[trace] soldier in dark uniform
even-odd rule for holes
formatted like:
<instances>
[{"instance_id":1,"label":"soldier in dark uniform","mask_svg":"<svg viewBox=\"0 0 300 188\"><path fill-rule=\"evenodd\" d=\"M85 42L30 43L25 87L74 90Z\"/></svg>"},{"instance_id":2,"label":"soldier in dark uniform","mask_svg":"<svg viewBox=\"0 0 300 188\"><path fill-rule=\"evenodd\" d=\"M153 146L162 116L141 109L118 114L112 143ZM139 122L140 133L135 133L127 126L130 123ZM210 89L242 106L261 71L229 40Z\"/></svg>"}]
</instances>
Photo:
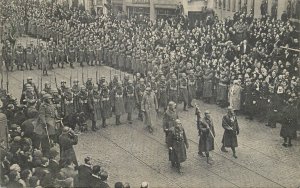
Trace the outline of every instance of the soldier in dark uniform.
<instances>
[{"instance_id":1,"label":"soldier in dark uniform","mask_svg":"<svg viewBox=\"0 0 300 188\"><path fill-rule=\"evenodd\" d=\"M51 84L50 83L46 81L44 84L44 89L41 91L47 92L45 93L51 94Z\"/></svg>"},{"instance_id":2,"label":"soldier in dark uniform","mask_svg":"<svg viewBox=\"0 0 300 188\"><path fill-rule=\"evenodd\" d=\"M84 66L84 62L86 62L86 55L85 57L86 51L86 47L83 41L82 40L79 46L78 53L78 60L80 64L80 66L84 67L82 66Z\"/></svg>"},{"instance_id":3,"label":"soldier in dark uniform","mask_svg":"<svg viewBox=\"0 0 300 188\"><path fill-rule=\"evenodd\" d=\"M93 90L89 92L88 97L88 106L90 114L90 118L92 122L92 130L95 131L98 129L96 123L97 125L97 120L99 120L101 119L100 98L100 94L97 86L94 86Z\"/></svg>"},{"instance_id":4,"label":"soldier in dark uniform","mask_svg":"<svg viewBox=\"0 0 300 188\"><path fill-rule=\"evenodd\" d=\"M124 98L123 98L124 96L122 84L123 83L119 82L118 83L115 89L115 90L114 94L115 92L114 105L114 112L116 116L116 125L120 125L121 124L120 119L121 115L125 112L124 103Z\"/></svg>"},{"instance_id":5,"label":"soldier in dark uniform","mask_svg":"<svg viewBox=\"0 0 300 188\"><path fill-rule=\"evenodd\" d=\"M169 149L169 160L171 161L172 165L172 167L176 167L178 173L182 173L180 163L184 162L187 159L186 150L189 146L186 136L185 131L179 119L177 119L175 125L175 126L170 129L172 141L171 147Z\"/></svg>"},{"instance_id":6,"label":"soldier in dark uniform","mask_svg":"<svg viewBox=\"0 0 300 188\"><path fill-rule=\"evenodd\" d=\"M140 82L136 85L135 90L136 103L139 111L138 116L141 121L143 121L143 112L141 110L141 103L146 87L145 82L144 84L144 79L141 78L139 81Z\"/></svg>"},{"instance_id":7,"label":"soldier in dark uniform","mask_svg":"<svg viewBox=\"0 0 300 188\"><path fill-rule=\"evenodd\" d=\"M64 127L62 131L62 133L59 137L60 153L60 162L62 165L72 161L76 168L77 166L78 168L78 163L75 152L73 146L74 144L75 146L78 142L78 137L71 128L67 127Z\"/></svg>"},{"instance_id":8,"label":"soldier in dark uniform","mask_svg":"<svg viewBox=\"0 0 300 188\"><path fill-rule=\"evenodd\" d=\"M215 150L214 149L214 142L215 134L213 122L210 116L210 112L209 111L205 111L205 117L203 118L200 117L200 113L199 112L199 117L197 116L198 117L197 124L198 132L200 137L199 142L199 155L203 156L203 152L205 152L205 155L207 159L207 163L211 164L210 163L209 158L209 151Z\"/></svg>"},{"instance_id":9,"label":"soldier in dark uniform","mask_svg":"<svg viewBox=\"0 0 300 188\"><path fill-rule=\"evenodd\" d=\"M167 110L168 102L167 85L167 84L165 76L162 76L158 84L158 98L159 108L162 108L164 113Z\"/></svg>"},{"instance_id":10,"label":"soldier in dark uniform","mask_svg":"<svg viewBox=\"0 0 300 188\"><path fill-rule=\"evenodd\" d=\"M76 53L75 44L74 46L73 41L70 41L70 43L67 50L67 59L70 64L70 67L73 68L75 67L73 66L76 61Z\"/></svg>"},{"instance_id":11,"label":"soldier in dark uniform","mask_svg":"<svg viewBox=\"0 0 300 188\"><path fill-rule=\"evenodd\" d=\"M51 143L52 143L56 136L55 124L55 120L57 117L57 112L53 104L52 103L52 96L49 94L45 94L43 97L43 102L39 108L39 119L37 124L34 130L37 135L39 135L40 140L42 149L44 156L47 156L51 147Z\"/></svg>"},{"instance_id":12,"label":"soldier in dark uniform","mask_svg":"<svg viewBox=\"0 0 300 188\"><path fill-rule=\"evenodd\" d=\"M132 80L128 80L128 85L127 83L125 87L124 85L124 97L125 111L127 114L127 120L131 125L132 123L132 114L134 110L136 103L135 97L134 94L135 89Z\"/></svg>"},{"instance_id":13,"label":"soldier in dark uniform","mask_svg":"<svg viewBox=\"0 0 300 188\"><path fill-rule=\"evenodd\" d=\"M18 43L15 50L15 62L17 66L17 69L23 71L24 65L25 56L23 47L22 47L21 43Z\"/></svg>"},{"instance_id":14,"label":"soldier in dark uniform","mask_svg":"<svg viewBox=\"0 0 300 188\"><path fill-rule=\"evenodd\" d=\"M49 62L49 68L51 69L55 68L52 66L56 63L55 59L56 61L56 55L55 57L56 53L55 48L54 44L55 46L54 42L49 42L48 48Z\"/></svg>"},{"instance_id":15,"label":"soldier in dark uniform","mask_svg":"<svg viewBox=\"0 0 300 188\"><path fill-rule=\"evenodd\" d=\"M27 71L28 69L33 70L32 68L35 62L35 60L36 56L35 56L33 43L31 42L29 46L27 46L25 51L26 57L26 67Z\"/></svg>"},{"instance_id":16,"label":"soldier in dark uniform","mask_svg":"<svg viewBox=\"0 0 300 188\"><path fill-rule=\"evenodd\" d=\"M63 41L59 41L58 45L56 46L57 52L57 61L58 67L64 68L65 54L65 45L61 42Z\"/></svg>"},{"instance_id":17,"label":"soldier in dark uniform","mask_svg":"<svg viewBox=\"0 0 300 188\"><path fill-rule=\"evenodd\" d=\"M111 105L110 96L110 90L108 88L107 83L104 83L101 92L101 104L100 102L101 110L102 126L102 127L106 127L106 119L110 118L112 115Z\"/></svg>"},{"instance_id":18,"label":"soldier in dark uniform","mask_svg":"<svg viewBox=\"0 0 300 188\"><path fill-rule=\"evenodd\" d=\"M223 116L222 123L222 127L224 128L224 132L223 136L222 143L223 144L221 149L223 152L227 152L228 151L224 148L226 147L230 147L232 150L234 159L235 158L237 158L235 148L236 147L238 146L237 136L239 133L239 128L236 116L234 115L234 111L232 107L228 107L228 110L227 115Z\"/></svg>"},{"instance_id":19,"label":"soldier in dark uniform","mask_svg":"<svg viewBox=\"0 0 300 188\"><path fill-rule=\"evenodd\" d=\"M5 63L6 69L7 71L11 70L9 71L13 71L14 63L14 52L13 47L8 41L4 47L3 45L3 55Z\"/></svg>"},{"instance_id":20,"label":"soldier in dark uniform","mask_svg":"<svg viewBox=\"0 0 300 188\"><path fill-rule=\"evenodd\" d=\"M189 71L188 80L188 106L189 108L193 107L192 102L193 99L195 99L196 91L196 79L194 73L194 71L192 70Z\"/></svg>"},{"instance_id":21,"label":"soldier in dark uniform","mask_svg":"<svg viewBox=\"0 0 300 188\"><path fill-rule=\"evenodd\" d=\"M251 78L250 80L249 78L245 80L245 87L243 91L243 95L244 101L243 100L244 111L248 119L252 120L255 113L255 106L257 105L255 99L256 98L255 93L256 93L255 90L253 83L251 82Z\"/></svg>"},{"instance_id":22,"label":"soldier in dark uniform","mask_svg":"<svg viewBox=\"0 0 300 188\"><path fill-rule=\"evenodd\" d=\"M177 78L175 74L172 74L171 78L168 83L168 100L170 101L174 101L175 103L177 102L178 94L178 85Z\"/></svg>"},{"instance_id":23,"label":"soldier in dark uniform","mask_svg":"<svg viewBox=\"0 0 300 188\"><path fill-rule=\"evenodd\" d=\"M176 123L177 118L178 120L178 115L176 111L176 103L172 101L170 101L168 105L168 107L164 114L163 119L163 127L165 134L166 138L165 141L167 145L168 148L171 147L172 141L172 136L171 132L170 132L175 125Z\"/></svg>"},{"instance_id":24,"label":"soldier in dark uniform","mask_svg":"<svg viewBox=\"0 0 300 188\"><path fill-rule=\"evenodd\" d=\"M282 145L285 147L291 147L292 145L291 140L296 138L297 136L297 132L296 134L297 128L297 107L295 103L291 97L288 101L288 105L282 109L282 126L280 132L280 136L284 139L284 143Z\"/></svg>"},{"instance_id":25,"label":"soldier in dark uniform","mask_svg":"<svg viewBox=\"0 0 300 188\"><path fill-rule=\"evenodd\" d=\"M77 79L74 79L72 88L71 90L73 94L73 100L74 108L74 112L76 112L76 113L80 111L79 96L80 89L79 82Z\"/></svg>"},{"instance_id":26,"label":"soldier in dark uniform","mask_svg":"<svg viewBox=\"0 0 300 188\"><path fill-rule=\"evenodd\" d=\"M85 122L87 115L88 117L89 112L87 100L88 98L88 93L86 88L83 84L81 87L80 85L80 90L78 95L79 99L79 111L81 115L82 115L84 119L82 124L79 126L81 126L81 130L87 130L87 127L82 127L87 125L85 123Z\"/></svg>"},{"instance_id":27,"label":"soldier in dark uniform","mask_svg":"<svg viewBox=\"0 0 300 188\"><path fill-rule=\"evenodd\" d=\"M187 108L188 100L188 80L185 73L182 73L182 77L179 82L180 92L180 96L181 100L183 100L184 105L184 109L182 110L187 111L186 106Z\"/></svg>"}]
</instances>

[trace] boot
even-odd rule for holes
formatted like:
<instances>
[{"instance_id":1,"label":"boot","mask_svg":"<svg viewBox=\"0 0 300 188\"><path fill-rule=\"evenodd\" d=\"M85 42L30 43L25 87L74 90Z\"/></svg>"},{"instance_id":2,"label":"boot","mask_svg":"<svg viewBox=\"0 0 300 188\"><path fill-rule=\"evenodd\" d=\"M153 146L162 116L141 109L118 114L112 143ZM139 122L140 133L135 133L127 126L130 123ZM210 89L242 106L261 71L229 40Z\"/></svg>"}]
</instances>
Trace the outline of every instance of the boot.
<instances>
[{"instance_id":1,"label":"boot","mask_svg":"<svg viewBox=\"0 0 300 188\"><path fill-rule=\"evenodd\" d=\"M103 118L102 121L102 126L104 129L107 125L106 124L106 119Z\"/></svg>"},{"instance_id":2,"label":"boot","mask_svg":"<svg viewBox=\"0 0 300 188\"><path fill-rule=\"evenodd\" d=\"M186 106L188 105L184 104L184 108L183 111L188 111L186 108Z\"/></svg>"},{"instance_id":3,"label":"boot","mask_svg":"<svg viewBox=\"0 0 300 188\"><path fill-rule=\"evenodd\" d=\"M73 70L74 68L73 63L70 63L70 66Z\"/></svg>"},{"instance_id":4,"label":"boot","mask_svg":"<svg viewBox=\"0 0 300 188\"><path fill-rule=\"evenodd\" d=\"M288 145L286 146L291 147L292 146L291 139L292 138L288 138Z\"/></svg>"},{"instance_id":5,"label":"boot","mask_svg":"<svg viewBox=\"0 0 300 188\"><path fill-rule=\"evenodd\" d=\"M236 155L235 151L233 154L234 159L235 158L238 158Z\"/></svg>"},{"instance_id":6,"label":"boot","mask_svg":"<svg viewBox=\"0 0 300 188\"><path fill-rule=\"evenodd\" d=\"M223 152L227 152L226 153L228 152L224 146L224 144L221 148L222 153Z\"/></svg>"},{"instance_id":7,"label":"boot","mask_svg":"<svg viewBox=\"0 0 300 188\"><path fill-rule=\"evenodd\" d=\"M177 166L177 171L179 174L183 174L182 170L181 169L180 163L178 163Z\"/></svg>"},{"instance_id":8,"label":"boot","mask_svg":"<svg viewBox=\"0 0 300 188\"><path fill-rule=\"evenodd\" d=\"M92 121L92 131L97 131L96 121Z\"/></svg>"},{"instance_id":9,"label":"boot","mask_svg":"<svg viewBox=\"0 0 300 188\"><path fill-rule=\"evenodd\" d=\"M132 123L131 113L128 113L127 119L129 123L129 124L133 124Z\"/></svg>"}]
</instances>

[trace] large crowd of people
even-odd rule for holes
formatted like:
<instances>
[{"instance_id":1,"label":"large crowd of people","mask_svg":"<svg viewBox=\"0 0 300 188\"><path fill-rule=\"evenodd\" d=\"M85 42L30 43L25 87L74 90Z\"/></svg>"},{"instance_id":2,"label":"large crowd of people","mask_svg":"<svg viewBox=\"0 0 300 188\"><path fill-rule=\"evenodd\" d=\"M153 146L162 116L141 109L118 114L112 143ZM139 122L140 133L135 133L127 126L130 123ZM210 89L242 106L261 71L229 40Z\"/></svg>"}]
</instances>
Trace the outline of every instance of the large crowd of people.
<instances>
[{"instance_id":1,"label":"large crowd of people","mask_svg":"<svg viewBox=\"0 0 300 188\"><path fill-rule=\"evenodd\" d=\"M69 9L58 5L50 6L45 2L31 2L30 6L22 6L13 1L1 4L5 11L1 15L7 32L3 39L2 57L8 71L40 68L46 76L48 70L56 67L65 68L67 63L72 68L78 64L82 66L97 66L106 65L134 74L133 81L126 74L123 81L115 74L108 84L108 78L102 77L94 83L90 77L85 84L73 79L69 87L64 80L57 89L48 83L39 90L29 77L26 84L25 82L19 106L12 96L6 94L2 108L7 117L10 136L10 148L8 152L1 152L2 168L1 178L9 188L18 185L34 187L43 186L72 186L85 181L88 173L104 187L108 174L97 165L91 167L90 159L86 157L84 166L78 165L72 145L77 144L77 136L73 131L77 124L82 132L86 130L86 119L91 119L94 132L98 129L97 120L102 120L102 127L106 127L106 119L115 115L117 125L121 124L120 117L126 112L128 122L132 123L132 115L137 107L139 119L144 120L150 132L153 132L154 112L165 112L170 101L183 105L184 110L193 107L192 100L200 99L207 103L215 103L221 107L229 106L238 114L244 113L249 119L257 118L262 121L266 119L266 125L275 128L277 121L285 125L281 132L285 147L292 146L291 139L295 139L299 118L300 80L299 75L300 61L299 52L294 50L299 48L298 34L295 30L295 26L288 20L278 20L265 15L260 19L253 18L252 13L236 12L235 17L220 21L217 17L209 17L205 20L193 23L189 22L188 18L179 15L170 19L151 21L141 16L130 19L119 19L112 16L89 14L87 10ZM14 44L16 37L24 34L37 38L37 43L30 42L24 47L20 43ZM32 121L46 126L40 130L33 128ZM60 161L56 148L60 146ZM25 20L17 19L19 15L24 15ZM59 127L62 120L67 127Z\"/></svg>"}]
</instances>

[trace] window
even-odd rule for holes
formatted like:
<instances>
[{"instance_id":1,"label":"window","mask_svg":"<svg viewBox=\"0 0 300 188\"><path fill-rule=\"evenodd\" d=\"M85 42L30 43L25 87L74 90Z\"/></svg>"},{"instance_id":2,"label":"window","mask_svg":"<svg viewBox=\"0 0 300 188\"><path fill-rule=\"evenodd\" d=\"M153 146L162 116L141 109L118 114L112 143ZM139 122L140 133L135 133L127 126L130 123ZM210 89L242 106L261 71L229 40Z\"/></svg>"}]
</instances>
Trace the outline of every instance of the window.
<instances>
[{"instance_id":1,"label":"window","mask_svg":"<svg viewBox=\"0 0 300 188\"><path fill-rule=\"evenodd\" d=\"M242 4L241 0L238 0L238 10L241 10L242 6Z\"/></svg>"},{"instance_id":2,"label":"window","mask_svg":"<svg viewBox=\"0 0 300 188\"><path fill-rule=\"evenodd\" d=\"M219 9L223 8L222 7L222 0L218 0L219 4Z\"/></svg>"},{"instance_id":3,"label":"window","mask_svg":"<svg viewBox=\"0 0 300 188\"><path fill-rule=\"evenodd\" d=\"M223 10L227 9L226 8L226 0L223 0Z\"/></svg>"},{"instance_id":4,"label":"window","mask_svg":"<svg viewBox=\"0 0 300 188\"><path fill-rule=\"evenodd\" d=\"M218 6L218 0L215 0L214 3L216 9Z\"/></svg>"}]
</instances>

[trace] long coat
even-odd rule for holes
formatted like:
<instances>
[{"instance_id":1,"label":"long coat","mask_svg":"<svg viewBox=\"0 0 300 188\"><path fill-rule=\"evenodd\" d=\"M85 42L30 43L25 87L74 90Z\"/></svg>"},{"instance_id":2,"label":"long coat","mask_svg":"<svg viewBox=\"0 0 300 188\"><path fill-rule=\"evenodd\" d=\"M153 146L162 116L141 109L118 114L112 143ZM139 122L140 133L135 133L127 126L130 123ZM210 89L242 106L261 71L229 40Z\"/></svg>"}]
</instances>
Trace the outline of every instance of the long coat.
<instances>
[{"instance_id":1,"label":"long coat","mask_svg":"<svg viewBox=\"0 0 300 188\"><path fill-rule=\"evenodd\" d=\"M156 111L158 108L157 98L153 92L151 92L150 95L146 94L144 94L141 102L141 110L145 112L145 116L144 121L145 125L152 127L153 123L154 125L156 121L157 112Z\"/></svg>"},{"instance_id":2,"label":"long coat","mask_svg":"<svg viewBox=\"0 0 300 188\"><path fill-rule=\"evenodd\" d=\"M224 128L224 132L222 142L225 147L238 147L237 134L239 134L239 128L237 120L235 116L232 117L232 118L227 115L224 115L222 121L222 127Z\"/></svg>"},{"instance_id":3,"label":"long coat","mask_svg":"<svg viewBox=\"0 0 300 188\"><path fill-rule=\"evenodd\" d=\"M168 147L171 147L172 143L172 135L170 130L175 126L176 122L175 122L178 117L178 113L177 115L176 111L172 111L168 109L164 114L163 119L163 128L166 133L166 142Z\"/></svg>"},{"instance_id":4,"label":"long coat","mask_svg":"<svg viewBox=\"0 0 300 188\"><path fill-rule=\"evenodd\" d=\"M213 72L209 70L208 69L203 77L204 81L203 90L203 96L204 98L208 98L212 97L212 93L213 85L212 81L213 77Z\"/></svg>"},{"instance_id":5,"label":"long coat","mask_svg":"<svg viewBox=\"0 0 300 188\"><path fill-rule=\"evenodd\" d=\"M232 85L230 89L229 96L229 102L231 107L235 110L240 110L241 106L241 86L237 85Z\"/></svg>"},{"instance_id":6,"label":"long coat","mask_svg":"<svg viewBox=\"0 0 300 188\"><path fill-rule=\"evenodd\" d=\"M169 158L170 161L179 163L183 162L187 159L186 148L186 147L188 144L184 128L181 126L177 127L175 127L171 128L171 134L172 142L171 146L172 150L171 155Z\"/></svg>"},{"instance_id":7,"label":"long coat","mask_svg":"<svg viewBox=\"0 0 300 188\"><path fill-rule=\"evenodd\" d=\"M40 107L39 110L39 117L38 122L34 130L35 133L39 135L47 135L46 128L45 130L45 125L47 126L48 134L51 135L55 135L56 131L55 117L57 116L57 113L54 105L50 104L43 103Z\"/></svg>"},{"instance_id":8,"label":"long coat","mask_svg":"<svg viewBox=\"0 0 300 188\"><path fill-rule=\"evenodd\" d=\"M119 93L120 94L116 93L114 102L115 112L114 111L115 115L121 115L125 113L124 101L123 96L123 92Z\"/></svg>"},{"instance_id":9,"label":"long coat","mask_svg":"<svg viewBox=\"0 0 300 188\"><path fill-rule=\"evenodd\" d=\"M288 137L293 139L297 137L296 130L297 132L297 111L296 107L289 105L283 109L282 118L282 126L280 132L280 136L284 138Z\"/></svg>"},{"instance_id":10,"label":"long coat","mask_svg":"<svg viewBox=\"0 0 300 188\"><path fill-rule=\"evenodd\" d=\"M75 152L73 146L74 144L75 146L78 142L78 137L76 135L72 136L68 134L62 134L59 136L60 154L60 160L63 161L69 160L73 162L76 166L78 164Z\"/></svg>"},{"instance_id":11,"label":"long coat","mask_svg":"<svg viewBox=\"0 0 300 188\"><path fill-rule=\"evenodd\" d=\"M212 120L207 118L203 118L203 119L197 122L197 126L199 133L200 136L199 141L199 151L202 152L206 152L214 150L214 141L215 133L213 124Z\"/></svg>"},{"instance_id":12,"label":"long coat","mask_svg":"<svg viewBox=\"0 0 300 188\"><path fill-rule=\"evenodd\" d=\"M132 113L135 107L136 103L135 97L134 94L134 87L130 85L128 86L124 89L124 93L125 99L124 97L125 111L127 113Z\"/></svg>"}]
</instances>

